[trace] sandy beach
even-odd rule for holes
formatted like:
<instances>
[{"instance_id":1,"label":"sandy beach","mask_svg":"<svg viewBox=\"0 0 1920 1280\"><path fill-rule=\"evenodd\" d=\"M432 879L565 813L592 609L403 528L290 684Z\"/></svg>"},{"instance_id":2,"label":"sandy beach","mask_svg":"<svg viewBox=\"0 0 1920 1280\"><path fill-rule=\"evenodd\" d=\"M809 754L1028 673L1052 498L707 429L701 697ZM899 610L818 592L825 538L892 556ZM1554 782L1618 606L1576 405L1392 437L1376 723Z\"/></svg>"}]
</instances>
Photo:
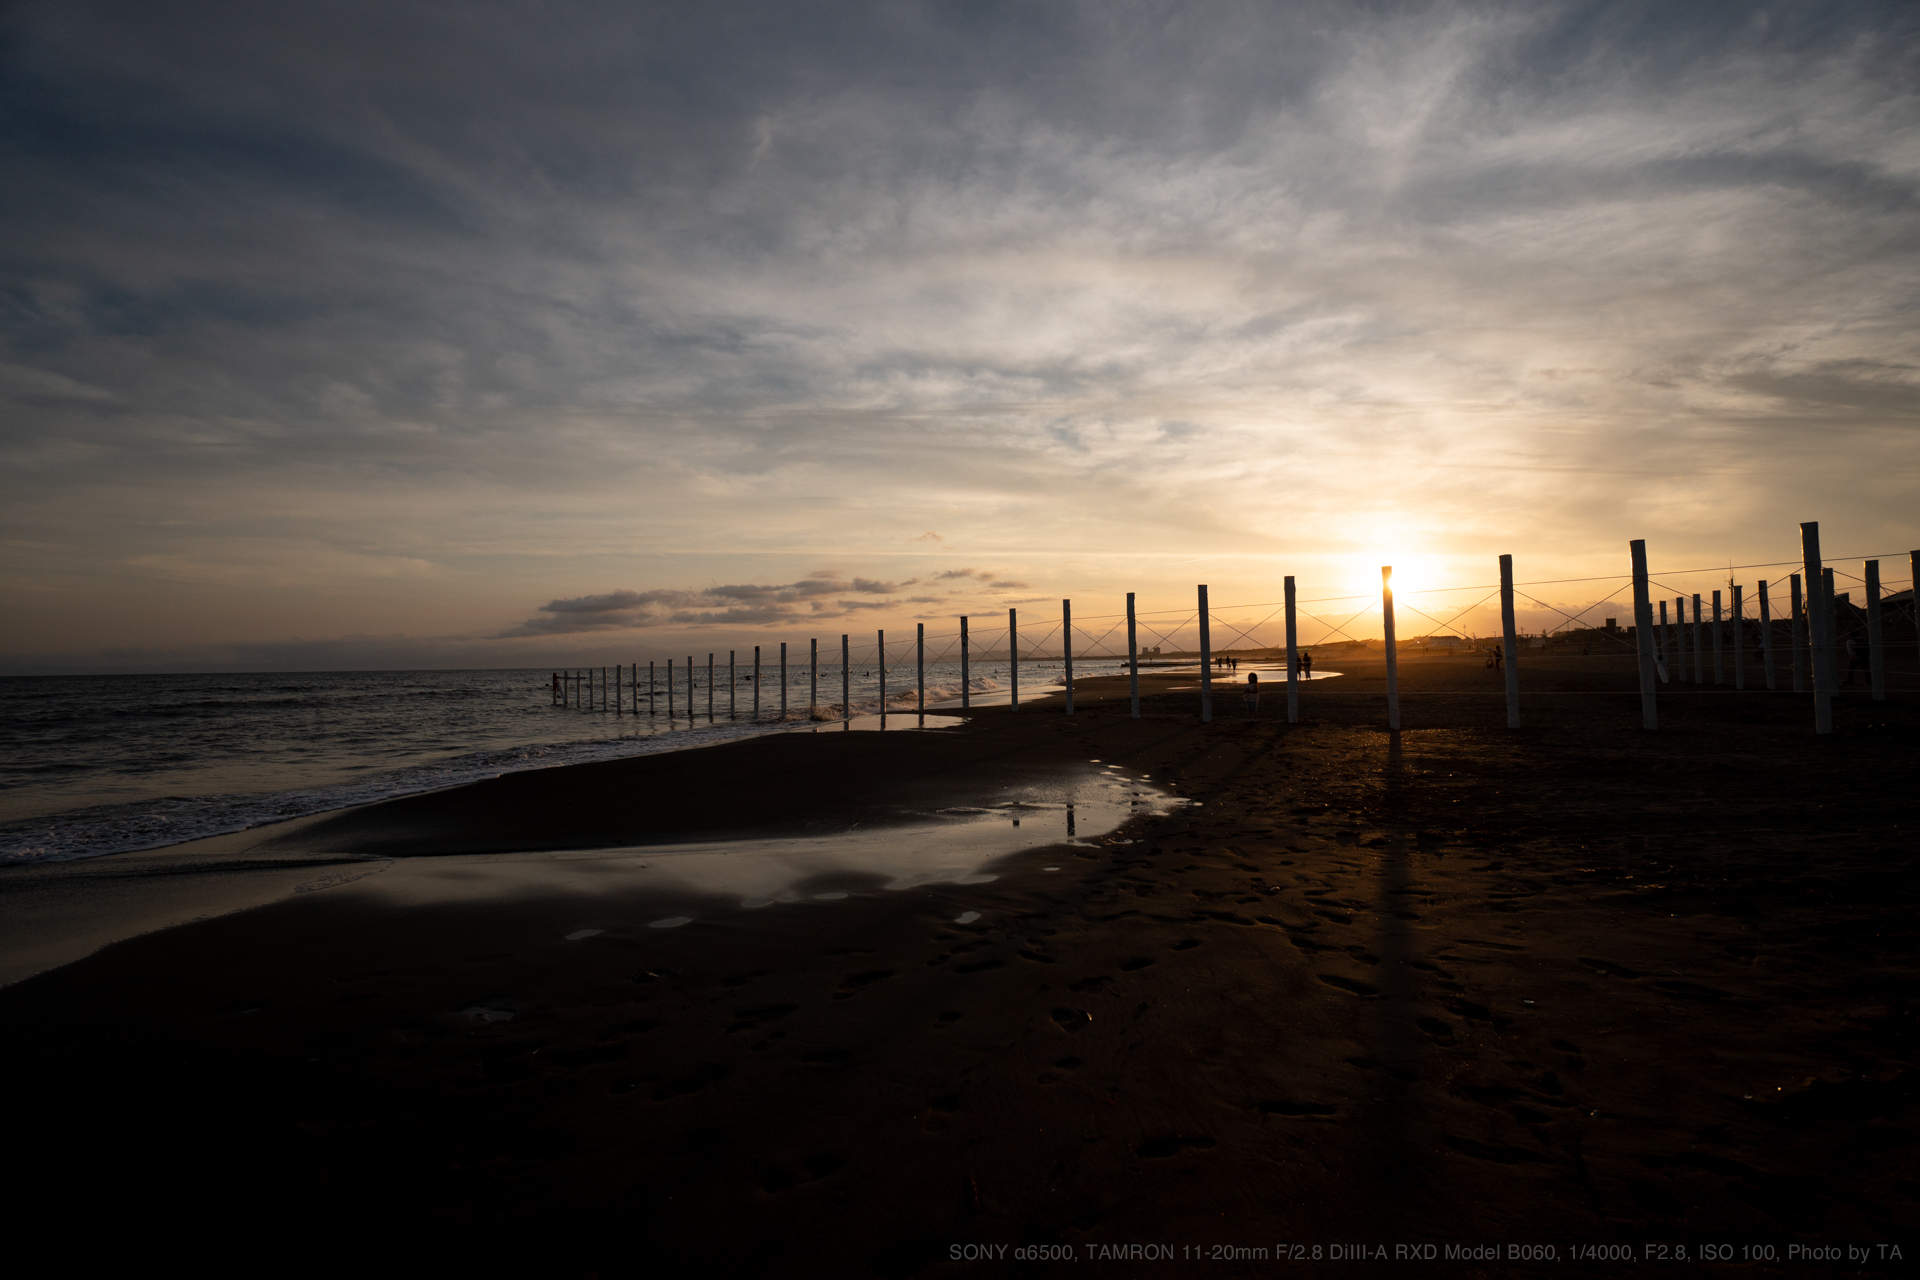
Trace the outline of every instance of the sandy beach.
<instances>
[{"instance_id":1,"label":"sandy beach","mask_svg":"<svg viewBox=\"0 0 1920 1280\"><path fill-rule=\"evenodd\" d=\"M1040 1249L1034 1273L1269 1275L1304 1265L1349 1274L1657 1271L1648 1246L1772 1246L1774 1262L1733 1261L1736 1274L1787 1274L1789 1247L1864 1247L1869 1260L1822 1264L1821 1275L1895 1268L1878 1246L1916 1244L1916 1074L1912 675L1887 704L1841 698L1833 738L1815 739L1808 698L1668 687L1658 735L1641 732L1631 659L1545 657L1525 664L1526 725L1507 731L1495 676L1470 657L1404 661L1404 732L1385 732L1379 662L1341 658L1290 727L1276 686L1251 721L1223 680L1210 726L1196 718L1191 672L1145 675L1146 715L1129 718L1123 680L1082 681L1071 719L1055 698L928 732L786 734L690 752L522 773L234 838L221 857L280 868L208 876L346 874L267 904L132 938L0 990L9 1096L29 1104L11 1129L17 1214L69 1240L110 1218L103 1253L321 1271L338 1257L381 1269L609 1276L743 1270L842 1276L962 1275L1014 1266L1012 1249ZM880 833L934 814L1107 783L1136 796L1123 826L991 862L992 878L889 888L886 874L793 875L787 897L744 910L737 894L531 867L512 893L378 892L384 876L446 885L486 875L487 857ZM1394 1261L1394 1246L1553 1246L1559 1263ZM146 858L152 876L209 855L191 848Z\"/></svg>"}]
</instances>

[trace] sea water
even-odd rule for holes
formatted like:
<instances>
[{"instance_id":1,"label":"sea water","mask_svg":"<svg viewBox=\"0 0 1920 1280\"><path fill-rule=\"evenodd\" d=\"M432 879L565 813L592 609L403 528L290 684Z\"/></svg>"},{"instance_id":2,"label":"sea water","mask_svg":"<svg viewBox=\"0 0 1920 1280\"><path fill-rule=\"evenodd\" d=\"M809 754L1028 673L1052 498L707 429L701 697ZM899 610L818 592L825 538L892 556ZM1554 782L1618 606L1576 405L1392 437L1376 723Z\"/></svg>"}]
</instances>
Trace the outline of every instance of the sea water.
<instances>
[{"instance_id":1,"label":"sea water","mask_svg":"<svg viewBox=\"0 0 1920 1280\"><path fill-rule=\"evenodd\" d=\"M595 710L553 704L550 669L520 670L21 677L0 679L0 864L88 857L151 848L518 771L675 750L815 725L809 669L804 659L788 664L786 717L782 720L778 665L762 659L757 720L751 664L717 665L710 700L705 665L695 668L690 707L686 671L677 668L671 718L664 665L657 667L652 712L632 713L633 691L623 688L624 713L601 709L600 669L595 667ZM1008 702L1010 670L1002 663L972 663L969 674L975 706ZM927 664L926 706L945 711L958 706L962 688L958 663ZM880 713L881 673L871 662L848 671L854 715ZM887 669L885 711L912 711L918 704L917 672L909 662ZM1060 664L1021 663L1021 701L1059 690ZM841 669L823 665L819 671L816 714L839 720ZM1075 661L1076 677L1118 673L1124 662ZM912 728L915 717L894 715L890 727Z\"/></svg>"}]
</instances>

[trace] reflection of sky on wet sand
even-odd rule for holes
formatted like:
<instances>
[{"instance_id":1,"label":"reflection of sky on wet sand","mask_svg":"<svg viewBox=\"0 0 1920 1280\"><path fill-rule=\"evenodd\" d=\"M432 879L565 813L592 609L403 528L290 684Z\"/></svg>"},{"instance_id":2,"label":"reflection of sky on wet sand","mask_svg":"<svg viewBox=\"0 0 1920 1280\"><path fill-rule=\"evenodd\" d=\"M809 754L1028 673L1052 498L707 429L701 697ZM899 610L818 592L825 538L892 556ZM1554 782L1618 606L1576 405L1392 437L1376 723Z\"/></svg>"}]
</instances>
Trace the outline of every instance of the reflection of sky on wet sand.
<instances>
[{"instance_id":1,"label":"reflection of sky on wet sand","mask_svg":"<svg viewBox=\"0 0 1920 1280\"><path fill-rule=\"evenodd\" d=\"M555 892L591 895L643 892L657 899L661 916L673 920L716 898L732 899L744 908L832 900L877 887L898 891L933 884L983 883L996 878L990 864L1010 854L1064 842L1091 847L1132 817L1162 812L1187 803L1112 765L1071 777L1022 786L988 806L943 808L911 823L818 836L583 850L402 859L342 892L411 904L466 901Z\"/></svg>"}]
</instances>

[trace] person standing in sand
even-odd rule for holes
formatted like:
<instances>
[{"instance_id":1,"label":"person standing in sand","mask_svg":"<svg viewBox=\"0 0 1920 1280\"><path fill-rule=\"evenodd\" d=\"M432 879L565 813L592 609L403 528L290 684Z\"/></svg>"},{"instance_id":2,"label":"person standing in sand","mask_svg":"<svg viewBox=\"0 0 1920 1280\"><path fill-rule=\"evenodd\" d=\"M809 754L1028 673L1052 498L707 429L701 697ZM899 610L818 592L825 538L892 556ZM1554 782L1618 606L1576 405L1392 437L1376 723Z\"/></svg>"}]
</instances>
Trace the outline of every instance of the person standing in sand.
<instances>
[{"instance_id":1,"label":"person standing in sand","mask_svg":"<svg viewBox=\"0 0 1920 1280\"><path fill-rule=\"evenodd\" d=\"M1244 698L1246 714L1249 718L1257 717L1260 690L1257 672L1250 672L1245 688Z\"/></svg>"},{"instance_id":2,"label":"person standing in sand","mask_svg":"<svg viewBox=\"0 0 1920 1280\"><path fill-rule=\"evenodd\" d=\"M1310 650L1300 652L1299 662L1301 675L1303 679L1311 679L1313 662L1313 657Z\"/></svg>"}]
</instances>

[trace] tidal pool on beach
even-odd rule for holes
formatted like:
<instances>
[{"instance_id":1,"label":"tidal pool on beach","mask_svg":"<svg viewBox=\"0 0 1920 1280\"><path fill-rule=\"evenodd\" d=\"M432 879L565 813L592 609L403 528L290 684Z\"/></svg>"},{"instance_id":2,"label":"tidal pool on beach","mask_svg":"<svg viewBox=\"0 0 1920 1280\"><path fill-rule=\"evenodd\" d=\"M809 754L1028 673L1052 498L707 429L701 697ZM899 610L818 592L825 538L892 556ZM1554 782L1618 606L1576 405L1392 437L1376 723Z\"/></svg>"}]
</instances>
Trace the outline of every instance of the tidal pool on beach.
<instances>
[{"instance_id":1,"label":"tidal pool on beach","mask_svg":"<svg viewBox=\"0 0 1920 1280\"><path fill-rule=\"evenodd\" d=\"M851 893L906 890L925 885L983 883L996 878L991 864L1011 854L1063 843L1092 848L1132 817L1167 813L1188 802L1110 765L1023 786L990 804L941 808L904 823L861 827L826 836L780 837L575 850L401 858L339 892L412 905L558 893L641 895L658 904L660 918L698 917L722 904L731 909L836 901Z\"/></svg>"}]
</instances>

